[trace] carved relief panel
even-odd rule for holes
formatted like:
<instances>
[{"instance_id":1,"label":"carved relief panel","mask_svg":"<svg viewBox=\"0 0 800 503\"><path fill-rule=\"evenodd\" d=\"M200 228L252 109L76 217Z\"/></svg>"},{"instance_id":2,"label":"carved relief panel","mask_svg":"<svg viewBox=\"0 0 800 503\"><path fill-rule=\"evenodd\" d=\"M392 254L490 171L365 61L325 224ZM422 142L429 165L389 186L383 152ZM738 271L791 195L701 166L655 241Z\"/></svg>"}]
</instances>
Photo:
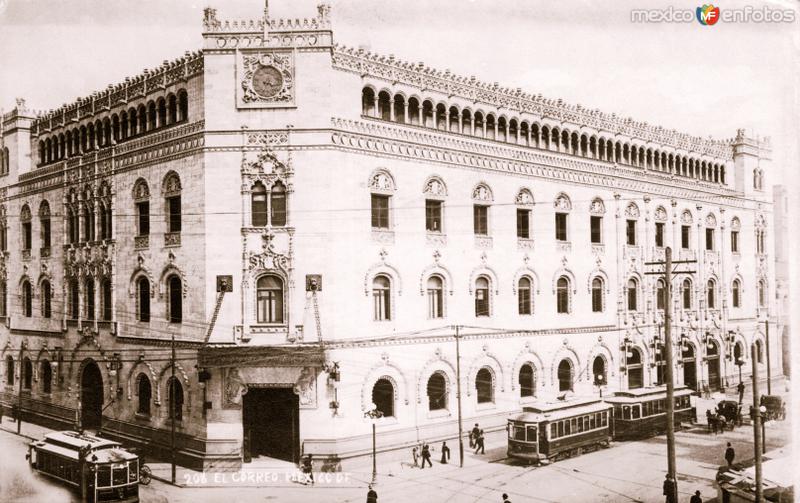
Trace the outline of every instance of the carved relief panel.
<instances>
[{"instance_id":1,"label":"carved relief panel","mask_svg":"<svg viewBox=\"0 0 800 503\"><path fill-rule=\"evenodd\" d=\"M294 52L290 50L272 50L270 51L242 51L238 52L237 71L237 107L242 108L262 108L295 107Z\"/></svg>"}]
</instances>

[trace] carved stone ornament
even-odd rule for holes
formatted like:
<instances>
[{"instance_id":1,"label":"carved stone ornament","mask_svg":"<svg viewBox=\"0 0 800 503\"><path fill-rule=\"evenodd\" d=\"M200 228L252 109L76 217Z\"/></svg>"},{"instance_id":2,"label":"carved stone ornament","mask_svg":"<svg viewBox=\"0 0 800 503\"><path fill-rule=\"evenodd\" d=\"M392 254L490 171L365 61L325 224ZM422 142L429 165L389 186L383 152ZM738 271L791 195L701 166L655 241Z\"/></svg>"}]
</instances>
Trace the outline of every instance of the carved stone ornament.
<instances>
[{"instance_id":1,"label":"carved stone ornament","mask_svg":"<svg viewBox=\"0 0 800 503\"><path fill-rule=\"evenodd\" d=\"M639 218L640 214L639 208L638 207L635 203L631 202L626 208L625 213L626 217L631 218Z\"/></svg>"},{"instance_id":2,"label":"carved stone ornament","mask_svg":"<svg viewBox=\"0 0 800 503\"><path fill-rule=\"evenodd\" d=\"M369 184L370 190L380 192L391 192L395 190L394 181L390 174L382 170L379 170L370 177Z\"/></svg>"},{"instance_id":3,"label":"carved stone ornament","mask_svg":"<svg viewBox=\"0 0 800 503\"><path fill-rule=\"evenodd\" d=\"M660 206L656 208L654 216L655 216L655 220L658 222L665 222L668 218L668 214L665 208L661 206Z\"/></svg>"},{"instance_id":4,"label":"carved stone ornament","mask_svg":"<svg viewBox=\"0 0 800 503\"><path fill-rule=\"evenodd\" d=\"M237 408L241 406L242 395L246 394L247 388L242 379L239 373L239 370L235 368L231 368L226 373L224 394L225 400L225 404L228 408L232 407Z\"/></svg>"},{"instance_id":5,"label":"carved stone ornament","mask_svg":"<svg viewBox=\"0 0 800 503\"><path fill-rule=\"evenodd\" d=\"M741 229L741 223L739 219L740 218L734 217L731 221L731 230L738 231Z\"/></svg>"},{"instance_id":6,"label":"carved stone ornament","mask_svg":"<svg viewBox=\"0 0 800 503\"><path fill-rule=\"evenodd\" d=\"M713 214L709 213L706 217L705 221L706 227L712 228L716 227L717 223L715 216Z\"/></svg>"},{"instance_id":7,"label":"carved stone ornament","mask_svg":"<svg viewBox=\"0 0 800 503\"><path fill-rule=\"evenodd\" d=\"M248 252L248 268L251 273L261 270L279 270L288 274L290 267L290 256L276 252L272 241L276 235L270 232L265 232L262 236L263 241L262 248L262 252L258 253L252 251Z\"/></svg>"},{"instance_id":8,"label":"carved stone ornament","mask_svg":"<svg viewBox=\"0 0 800 503\"><path fill-rule=\"evenodd\" d=\"M293 388L294 393L298 395L300 405L314 405L316 401L315 398L315 389L314 385L315 381L315 373L311 367L303 367L297 380Z\"/></svg>"},{"instance_id":9,"label":"carved stone ornament","mask_svg":"<svg viewBox=\"0 0 800 503\"><path fill-rule=\"evenodd\" d=\"M518 205L534 205L534 199L529 189L523 188L518 193L515 199L515 203Z\"/></svg>"},{"instance_id":10,"label":"carved stone ornament","mask_svg":"<svg viewBox=\"0 0 800 503\"><path fill-rule=\"evenodd\" d=\"M240 80L241 93L239 97L239 107L259 108L257 107L294 106L295 85L294 78L294 59L292 51L273 51L269 52L240 53Z\"/></svg>"},{"instance_id":11,"label":"carved stone ornament","mask_svg":"<svg viewBox=\"0 0 800 503\"><path fill-rule=\"evenodd\" d=\"M596 198L592 200L590 207L590 214L598 216L605 214L605 207L603 202L601 198Z\"/></svg>"},{"instance_id":12,"label":"carved stone ornament","mask_svg":"<svg viewBox=\"0 0 800 503\"><path fill-rule=\"evenodd\" d=\"M437 177L433 177L426 182L424 190L424 194L431 196L442 197L447 196L447 190L445 185L443 181Z\"/></svg>"},{"instance_id":13,"label":"carved stone ornament","mask_svg":"<svg viewBox=\"0 0 800 503\"><path fill-rule=\"evenodd\" d=\"M681 218L681 222L684 224L688 225L692 224L693 220L692 213L688 210L686 210L682 213Z\"/></svg>"},{"instance_id":14,"label":"carved stone ornament","mask_svg":"<svg viewBox=\"0 0 800 503\"><path fill-rule=\"evenodd\" d=\"M561 192L554 201L554 208L558 210L565 211L570 211L572 208L571 201L567 195Z\"/></svg>"},{"instance_id":15,"label":"carved stone ornament","mask_svg":"<svg viewBox=\"0 0 800 503\"><path fill-rule=\"evenodd\" d=\"M472 197L474 200L491 202L493 199L492 190L485 184L482 183L477 185L473 191Z\"/></svg>"}]
</instances>

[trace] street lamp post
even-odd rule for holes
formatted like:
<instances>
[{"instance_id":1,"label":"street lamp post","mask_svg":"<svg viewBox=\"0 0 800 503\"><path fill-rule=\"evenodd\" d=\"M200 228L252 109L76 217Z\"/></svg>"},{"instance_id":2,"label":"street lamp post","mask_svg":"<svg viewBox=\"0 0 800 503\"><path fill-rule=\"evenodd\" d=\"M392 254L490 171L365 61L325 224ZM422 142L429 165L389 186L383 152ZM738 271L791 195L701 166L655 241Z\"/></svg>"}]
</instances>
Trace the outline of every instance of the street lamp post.
<instances>
[{"instance_id":1,"label":"street lamp post","mask_svg":"<svg viewBox=\"0 0 800 503\"><path fill-rule=\"evenodd\" d=\"M761 420L762 449L762 453L766 453L765 427L765 414L767 409L764 405L758 406Z\"/></svg>"},{"instance_id":2,"label":"street lamp post","mask_svg":"<svg viewBox=\"0 0 800 503\"><path fill-rule=\"evenodd\" d=\"M369 409L364 414L364 416L370 419L372 424L372 484L376 483L377 472L376 455L376 420L383 417L383 412L378 409L376 403L371 403Z\"/></svg>"},{"instance_id":3,"label":"street lamp post","mask_svg":"<svg viewBox=\"0 0 800 503\"><path fill-rule=\"evenodd\" d=\"M595 378L595 383L597 386L599 391L599 395L602 400L603 393L602 388L604 379L603 374L597 374Z\"/></svg>"}]
</instances>

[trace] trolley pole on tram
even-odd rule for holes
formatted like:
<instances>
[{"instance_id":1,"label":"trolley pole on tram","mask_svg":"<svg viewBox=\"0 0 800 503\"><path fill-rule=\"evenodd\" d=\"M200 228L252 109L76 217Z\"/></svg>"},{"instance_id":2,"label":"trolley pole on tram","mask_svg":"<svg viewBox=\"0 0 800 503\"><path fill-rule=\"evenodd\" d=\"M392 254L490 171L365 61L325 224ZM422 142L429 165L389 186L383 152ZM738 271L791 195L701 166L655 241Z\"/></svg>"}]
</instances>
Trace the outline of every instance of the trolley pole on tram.
<instances>
[{"instance_id":1,"label":"trolley pole on tram","mask_svg":"<svg viewBox=\"0 0 800 503\"><path fill-rule=\"evenodd\" d=\"M175 380L175 364L176 360L175 347L175 334L173 330L171 337L171 376L170 385L168 389L168 396L170 403L171 438L171 481L174 485L176 481L176 470L175 433L175 408L176 394L174 378Z\"/></svg>"},{"instance_id":2,"label":"trolley pole on tram","mask_svg":"<svg viewBox=\"0 0 800 503\"><path fill-rule=\"evenodd\" d=\"M460 340L459 325L455 325L454 328L455 332L456 350L457 396L458 420L459 457L460 467L463 468L464 459L463 438L462 406L461 387L460 355Z\"/></svg>"},{"instance_id":3,"label":"trolley pole on tram","mask_svg":"<svg viewBox=\"0 0 800 503\"><path fill-rule=\"evenodd\" d=\"M672 317L672 288L673 264L695 263L695 261L672 261L672 247L665 247L665 262L649 262L644 265L651 265L664 266L664 271L649 272L645 274L663 276L664 282L664 347L666 367L665 371L666 391L666 414L668 469L667 476L671 483L674 497L676 502L678 497L677 482L674 425L674 383L671 327ZM677 274L690 274L694 271L682 271Z\"/></svg>"}]
</instances>

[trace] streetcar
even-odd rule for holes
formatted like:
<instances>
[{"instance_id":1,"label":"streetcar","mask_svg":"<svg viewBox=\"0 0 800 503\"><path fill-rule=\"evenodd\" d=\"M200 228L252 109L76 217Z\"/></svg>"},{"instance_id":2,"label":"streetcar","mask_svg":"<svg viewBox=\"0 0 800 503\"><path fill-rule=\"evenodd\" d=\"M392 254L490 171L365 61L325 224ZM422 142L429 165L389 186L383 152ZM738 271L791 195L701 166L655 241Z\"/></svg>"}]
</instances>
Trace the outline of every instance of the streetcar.
<instances>
[{"instance_id":1,"label":"streetcar","mask_svg":"<svg viewBox=\"0 0 800 503\"><path fill-rule=\"evenodd\" d=\"M611 406L600 399L577 399L552 403L534 404L524 407L522 413L508 420L508 456L530 463L546 463L563 459L608 446L611 439Z\"/></svg>"},{"instance_id":2,"label":"streetcar","mask_svg":"<svg viewBox=\"0 0 800 503\"><path fill-rule=\"evenodd\" d=\"M658 387L641 388L615 392L613 396L604 398L614 408L613 423L613 438L617 440L640 439L654 436L666 432L666 389L663 385ZM693 418L690 401L690 396L694 391L685 387L680 387L674 389L674 419L676 426L683 422L691 422Z\"/></svg>"},{"instance_id":3,"label":"streetcar","mask_svg":"<svg viewBox=\"0 0 800 503\"><path fill-rule=\"evenodd\" d=\"M120 443L92 435L70 431L47 433L42 440L31 442L27 457L32 468L40 473L58 480L84 493L83 500L88 503L95 503L111 501L121 503L135 503L139 501L138 491L139 479L139 460L137 456L122 448Z\"/></svg>"}]
</instances>

